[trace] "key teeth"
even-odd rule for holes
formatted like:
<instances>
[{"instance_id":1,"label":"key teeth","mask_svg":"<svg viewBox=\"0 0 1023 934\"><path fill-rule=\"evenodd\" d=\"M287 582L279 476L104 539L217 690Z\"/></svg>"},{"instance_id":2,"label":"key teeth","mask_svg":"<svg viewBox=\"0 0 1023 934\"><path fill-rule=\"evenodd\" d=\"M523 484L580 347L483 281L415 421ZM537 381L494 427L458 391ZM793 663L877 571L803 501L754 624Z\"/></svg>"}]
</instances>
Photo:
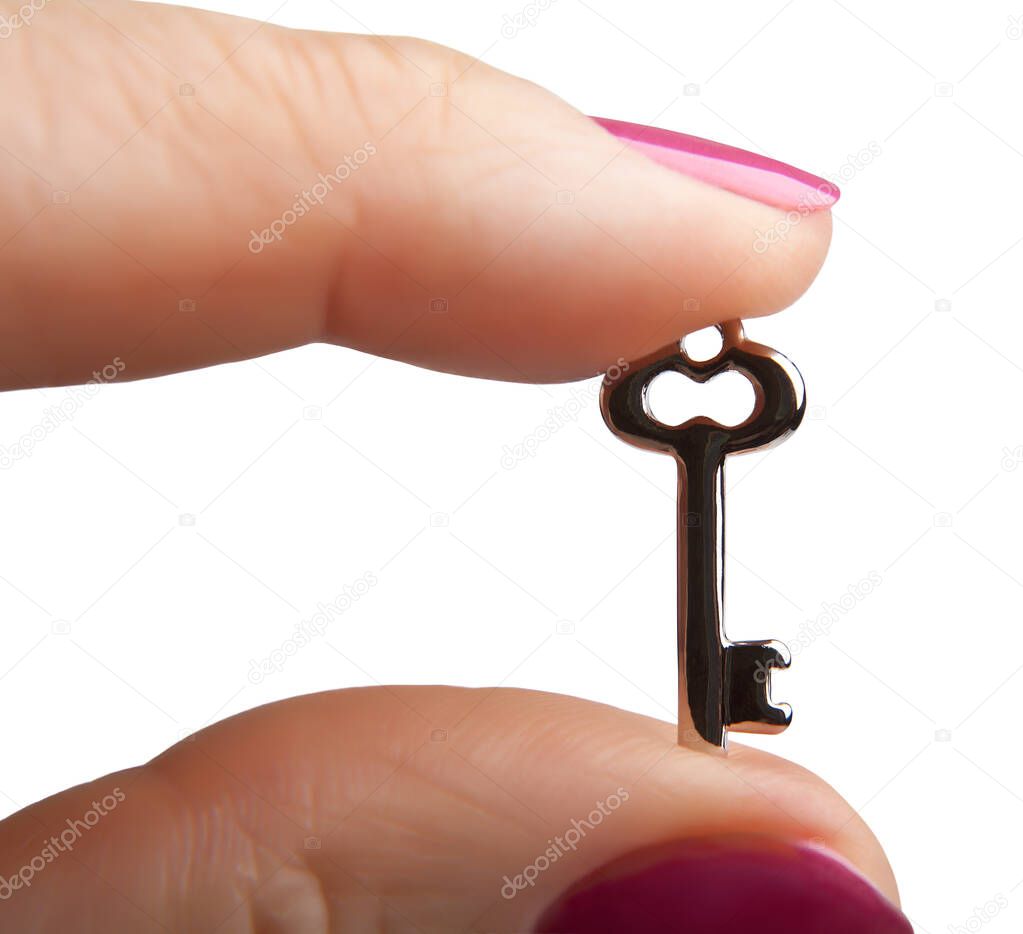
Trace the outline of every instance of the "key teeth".
<instances>
[{"instance_id":1,"label":"key teeth","mask_svg":"<svg viewBox=\"0 0 1023 934\"><path fill-rule=\"evenodd\" d=\"M725 677L725 723L731 730L750 733L780 733L791 723L792 709L788 704L773 704L770 698L770 671L775 668L789 668L791 657L786 646L779 641L734 643L725 647L724 671Z\"/></svg>"}]
</instances>

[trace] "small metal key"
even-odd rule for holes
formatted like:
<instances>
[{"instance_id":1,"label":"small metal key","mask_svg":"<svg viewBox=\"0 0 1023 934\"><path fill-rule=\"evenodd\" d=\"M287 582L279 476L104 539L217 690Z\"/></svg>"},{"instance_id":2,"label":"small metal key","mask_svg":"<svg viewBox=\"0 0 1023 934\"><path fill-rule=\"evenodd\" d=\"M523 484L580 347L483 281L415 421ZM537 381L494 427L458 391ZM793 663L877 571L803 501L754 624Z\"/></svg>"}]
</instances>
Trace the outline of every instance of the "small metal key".
<instances>
[{"instance_id":1,"label":"small metal key","mask_svg":"<svg viewBox=\"0 0 1023 934\"><path fill-rule=\"evenodd\" d=\"M804 384L798 371L785 357L770 348L746 339L739 320L717 326L722 338L722 349L708 361L695 361L688 356L681 341L628 365L614 378L606 378L601 393L601 410L608 427L626 441L639 447L673 454L678 464L678 660L679 666L678 743L711 751L725 751L728 731L779 733L791 722L791 707L770 701L770 669L789 667L789 650L779 641L728 643L722 625L724 581L724 458L729 454L761 448L782 440L800 424L805 408ZM648 393L651 382L661 373L674 370L702 384L728 369L741 372L754 384L755 405L748 419L730 428L701 415L674 427L658 421L650 412Z\"/></svg>"}]
</instances>

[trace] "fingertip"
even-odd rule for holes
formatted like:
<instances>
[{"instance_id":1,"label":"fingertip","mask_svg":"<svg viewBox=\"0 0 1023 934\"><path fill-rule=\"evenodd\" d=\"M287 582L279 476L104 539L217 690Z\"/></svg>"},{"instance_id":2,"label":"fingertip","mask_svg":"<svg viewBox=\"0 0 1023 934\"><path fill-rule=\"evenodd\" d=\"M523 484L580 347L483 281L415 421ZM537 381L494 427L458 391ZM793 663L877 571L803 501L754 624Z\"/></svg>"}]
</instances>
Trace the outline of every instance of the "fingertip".
<instances>
[{"instance_id":1,"label":"fingertip","mask_svg":"<svg viewBox=\"0 0 1023 934\"><path fill-rule=\"evenodd\" d=\"M822 200L814 183L831 192L829 183L776 162L702 140L683 171L622 140L543 89L480 63L465 63L439 51L435 71L450 78L453 60L463 69L389 134L372 166L358 181L363 225L339 275L346 285L328 317L331 340L357 349L452 373L516 381L558 382L594 376L621 358L634 358L694 330L731 318L767 315L787 306L807 289L823 263L830 236L829 209L838 191ZM727 165L739 166L738 176L721 173Z\"/></svg>"}]
</instances>

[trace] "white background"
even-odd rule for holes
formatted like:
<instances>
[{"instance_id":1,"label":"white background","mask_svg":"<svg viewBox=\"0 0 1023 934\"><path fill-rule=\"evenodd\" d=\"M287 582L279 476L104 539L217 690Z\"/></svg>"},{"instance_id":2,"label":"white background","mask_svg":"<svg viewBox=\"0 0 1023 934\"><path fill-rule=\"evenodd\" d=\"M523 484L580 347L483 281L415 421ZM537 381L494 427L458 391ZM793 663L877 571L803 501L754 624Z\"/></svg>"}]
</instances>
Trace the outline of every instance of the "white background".
<instances>
[{"instance_id":1,"label":"white background","mask_svg":"<svg viewBox=\"0 0 1023 934\"><path fill-rule=\"evenodd\" d=\"M995 934L1023 927L1023 775L1018 746L1023 555L1016 530L1023 511L1023 336L1018 278L1023 139L1019 110L1023 4L805 1L715 4L555 0L511 40L500 34L504 18L523 9L515 0L448 2L220 2L215 8L296 26L423 35L546 85L586 112L656 124L748 147L842 181L832 254L817 284L791 311L747 329L793 358L805 375L811 412L798 433L772 453L732 461L728 475L728 626L731 637L798 639L806 624L873 572L881 582L809 642L774 688L797 712L787 735L750 741L802 763L834 783L875 829L896 867L908 913L920 932L975 931L985 902L1008 901L983 927ZM635 450L609 435L594 404L596 383L544 388L472 382L328 347L311 347L256 361L105 389L25 460L0 474L0 699L8 754L0 778L5 813L69 785L146 759L209 721L297 693L377 682L503 684L573 693L671 720L674 714L674 469L669 459ZM319 639L257 685L248 680L249 664L282 646L300 621L370 571L379 582ZM12 443L67 391L11 393L0 398L0 443ZM581 398L582 413L511 470L502 466L503 449L535 433L553 407Z\"/></svg>"}]
</instances>

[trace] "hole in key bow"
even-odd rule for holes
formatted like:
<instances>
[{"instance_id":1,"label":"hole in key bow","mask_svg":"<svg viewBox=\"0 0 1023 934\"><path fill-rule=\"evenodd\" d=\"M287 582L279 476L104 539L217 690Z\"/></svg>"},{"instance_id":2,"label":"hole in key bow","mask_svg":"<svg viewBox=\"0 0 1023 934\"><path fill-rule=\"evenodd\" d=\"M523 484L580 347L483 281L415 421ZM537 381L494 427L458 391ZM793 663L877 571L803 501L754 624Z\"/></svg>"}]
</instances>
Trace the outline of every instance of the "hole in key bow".
<instances>
[{"instance_id":1,"label":"hole in key bow","mask_svg":"<svg viewBox=\"0 0 1023 934\"><path fill-rule=\"evenodd\" d=\"M756 400L755 388L745 375L736 371L727 371L719 374L705 383L699 383L679 372L671 370L658 374L648 385L646 396L648 414L663 425L675 427L700 414L726 427L736 426L747 420L753 411Z\"/></svg>"},{"instance_id":2,"label":"hole in key bow","mask_svg":"<svg viewBox=\"0 0 1023 934\"><path fill-rule=\"evenodd\" d=\"M710 360L719 354L723 346L723 337L717 326L710 326L688 334L681 340L682 348L689 359L698 362L704 362Z\"/></svg>"}]
</instances>

